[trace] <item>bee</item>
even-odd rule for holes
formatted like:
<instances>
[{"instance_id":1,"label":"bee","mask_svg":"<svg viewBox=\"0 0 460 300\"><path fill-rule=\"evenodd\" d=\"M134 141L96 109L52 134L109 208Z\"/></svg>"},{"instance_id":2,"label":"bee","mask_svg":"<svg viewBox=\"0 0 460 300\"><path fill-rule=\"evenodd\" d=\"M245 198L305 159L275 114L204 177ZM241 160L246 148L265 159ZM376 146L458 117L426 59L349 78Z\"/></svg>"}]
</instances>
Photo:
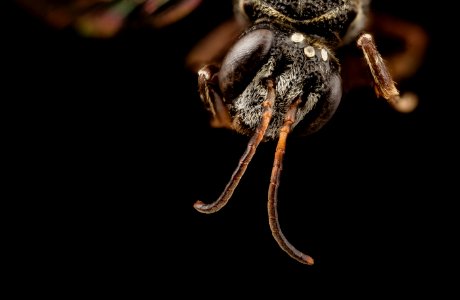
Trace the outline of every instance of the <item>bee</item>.
<instances>
[{"instance_id":1,"label":"bee","mask_svg":"<svg viewBox=\"0 0 460 300\"><path fill-rule=\"evenodd\" d=\"M196 53L192 53L188 61L197 68L199 96L210 114L212 127L226 127L250 138L247 147L228 183L217 200L207 204L199 200L194 203L194 208L201 213L209 214L217 212L228 203L261 142L277 141L268 192L268 220L272 235L282 250L302 264L313 265L315 260L291 244L281 230L277 209L281 170L288 137L292 132L305 137L321 129L333 116L341 101L344 90L341 65L337 52L345 46L355 43L361 54L374 87L377 98L383 98L395 109L404 111L411 100L401 96L389 69L377 48L373 35L367 31L370 9L370 0L233 0L235 17L239 24L244 24L244 30L234 39L222 58L221 63L207 63L199 65Z\"/></svg>"}]
</instances>

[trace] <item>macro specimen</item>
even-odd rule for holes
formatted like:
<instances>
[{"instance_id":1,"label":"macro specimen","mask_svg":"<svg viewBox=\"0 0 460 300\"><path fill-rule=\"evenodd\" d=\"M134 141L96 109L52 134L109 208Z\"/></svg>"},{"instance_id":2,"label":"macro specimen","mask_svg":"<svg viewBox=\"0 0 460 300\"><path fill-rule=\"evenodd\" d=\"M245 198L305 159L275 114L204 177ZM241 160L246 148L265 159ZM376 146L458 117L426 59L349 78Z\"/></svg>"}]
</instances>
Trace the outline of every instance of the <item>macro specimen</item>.
<instances>
[{"instance_id":1,"label":"macro specimen","mask_svg":"<svg viewBox=\"0 0 460 300\"><path fill-rule=\"evenodd\" d=\"M265 141L277 141L272 171L268 191L268 222L274 238L282 250L302 264L313 265L315 260L291 244L282 232L277 213L278 191L287 138L291 133L306 136L318 131L332 118L340 103L343 94L354 87L373 84L377 98L381 97L399 112L411 112L417 104L416 98L401 95L395 84L399 80L411 76L419 66L427 38L418 27L387 16L375 16L370 8L370 0L233 0L234 18L224 23L195 46L186 59L189 68L198 73L198 90L205 107L210 113L212 126L227 128L250 138L246 150L223 192L215 202L198 201L193 205L197 211L207 214L217 212L227 204L246 170L259 144ZM22 6L55 28L72 28L82 36L97 38L111 38L128 26L149 26L156 29L165 27L184 18L205 1L197 0L15 0ZM401 39L405 45L404 51L392 57L381 57L373 33L375 31ZM343 51L348 48L360 49L360 56L343 58Z\"/></svg>"},{"instance_id":2,"label":"macro specimen","mask_svg":"<svg viewBox=\"0 0 460 300\"><path fill-rule=\"evenodd\" d=\"M195 202L194 208L202 213L208 214L217 212L226 205L240 181L260 142L277 140L268 192L268 221L273 236L281 249L294 259L303 264L314 265L314 259L291 244L282 232L278 218L277 206L278 200L277 194L287 138L291 132L301 135L309 135L319 130L332 118L351 79L342 80L344 71L337 53L343 47L352 44L360 49L370 80L373 84L377 97L381 97L397 110L404 112L412 111L416 105L416 97L401 97L393 78L410 73L418 64L408 64L400 69L402 73L392 73L377 49L373 36L368 31L370 11L370 0L234 0L235 21L221 31L237 36L229 42L215 42L224 34L215 34L212 39L203 41L189 54L188 63L191 68L197 70L199 94L206 108L211 113L211 126L228 128L251 138L229 182L218 199L210 204L199 200ZM413 30L410 26L402 26L392 33L407 35L404 30ZM406 52L404 58L420 56L419 51L415 54ZM422 36L416 28L413 33ZM409 49L424 48L416 46ZM214 63L217 59L222 58L218 63ZM424 43L423 36L420 43Z\"/></svg>"}]
</instances>

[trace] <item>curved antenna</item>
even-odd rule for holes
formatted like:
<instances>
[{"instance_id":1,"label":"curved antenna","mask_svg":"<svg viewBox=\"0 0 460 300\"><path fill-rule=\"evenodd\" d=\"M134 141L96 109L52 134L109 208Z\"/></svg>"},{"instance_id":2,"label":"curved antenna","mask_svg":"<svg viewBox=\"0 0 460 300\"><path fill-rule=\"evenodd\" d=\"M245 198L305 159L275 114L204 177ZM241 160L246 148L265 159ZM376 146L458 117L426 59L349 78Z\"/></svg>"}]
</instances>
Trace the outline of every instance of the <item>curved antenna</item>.
<instances>
[{"instance_id":1,"label":"curved antenna","mask_svg":"<svg viewBox=\"0 0 460 300\"><path fill-rule=\"evenodd\" d=\"M272 170L268 194L268 212L270 229L274 238L280 247L289 255L296 260L304 264L311 265L315 264L313 258L296 249L285 237L281 230L278 218L277 204L278 200L277 195L282 167L282 162L286 147L286 140L288 135L295 120L295 115L301 99L297 99L290 107L285 116L285 120L280 132L279 138L274 158L274 162Z\"/></svg>"},{"instance_id":2,"label":"curved antenna","mask_svg":"<svg viewBox=\"0 0 460 300\"><path fill-rule=\"evenodd\" d=\"M245 151L240 160L238 165L223 192L217 200L209 204L205 204L199 200L194 203L194 208L200 212L209 214L216 212L226 205L247 168L248 165L256 151L257 147L262 140L268 127L270 121L273 113L273 109L275 98L275 91L273 79L267 79L267 96L263 104L264 109L261 122L249 142Z\"/></svg>"}]
</instances>

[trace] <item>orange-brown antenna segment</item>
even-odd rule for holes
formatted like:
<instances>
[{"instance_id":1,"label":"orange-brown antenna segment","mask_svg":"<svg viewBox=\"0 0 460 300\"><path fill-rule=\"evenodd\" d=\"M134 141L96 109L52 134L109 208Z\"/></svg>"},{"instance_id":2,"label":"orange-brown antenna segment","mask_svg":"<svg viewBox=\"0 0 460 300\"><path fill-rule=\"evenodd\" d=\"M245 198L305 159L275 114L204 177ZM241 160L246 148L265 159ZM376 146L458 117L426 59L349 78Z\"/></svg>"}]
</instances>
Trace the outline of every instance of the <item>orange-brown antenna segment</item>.
<instances>
[{"instance_id":1,"label":"orange-brown antenna segment","mask_svg":"<svg viewBox=\"0 0 460 300\"><path fill-rule=\"evenodd\" d=\"M281 248L290 256L303 264L311 265L315 264L313 258L296 249L285 237L281 230L278 218L277 205L278 200L277 195L278 188L280 181L280 176L282 168L282 162L286 147L286 141L292 125L295 121L295 117L300 100L298 98L290 107L285 116L285 120L280 132L279 138L275 154L268 194L268 207L269 223L273 236Z\"/></svg>"},{"instance_id":2,"label":"orange-brown antenna segment","mask_svg":"<svg viewBox=\"0 0 460 300\"><path fill-rule=\"evenodd\" d=\"M272 117L275 98L275 89L273 80L269 79L267 81L267 95L266 99L263 103L264 110L261 122L249 142L245 151L240 160L238 165L224 191L216 201L209 204L205 204L199 200L194 203L194 208L200 212L209 214L218 211L227 204L240 180L246 170L248 165L256 151L258 146L262 140L268 127L270 121Z\"/></svg>"}]
</instances>

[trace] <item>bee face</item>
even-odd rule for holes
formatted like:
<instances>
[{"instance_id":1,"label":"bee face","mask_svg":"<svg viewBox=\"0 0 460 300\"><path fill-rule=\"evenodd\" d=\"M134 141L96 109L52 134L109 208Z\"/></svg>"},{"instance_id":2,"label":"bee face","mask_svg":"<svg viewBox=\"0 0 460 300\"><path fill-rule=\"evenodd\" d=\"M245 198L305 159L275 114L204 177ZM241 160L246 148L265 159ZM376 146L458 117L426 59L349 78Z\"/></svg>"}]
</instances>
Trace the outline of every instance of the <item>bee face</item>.
<instances>
[{"instance_id":1,"label":"bee face","mask_svg":"<svg viewBox=\"0 0 460 300\"><path fill-rule=\"evenodd\" d=\"M368 0L235 0L235 11L247 20L247 28L226 54L219 67L212 65L205 65L198 73L199 90L201 98L213 117L213 125L217 127L226 127L251 137L246 150L223 193L217 200L209 204L197 201L193 207L203 213L213 213L226 206L261 141L278 140L277 144L268 192L268 205L269 224L274 238L280 247L290 256L301 263L309 265L313 264L313 259L295 248L282 233L278 219L277 204L277 193L287 137L294 130L305 135L315 132L324 126L334 114L342 98L342 84L340 63L334 53L345 43L355 40L358 47L362 49L365 59L373 77L377 95L383 97L391 103L399 102L399 93L369 33L360 33L365 23Z\"/></svg>"},{"instance_id":2,"label":"bee face","mask_svg":"<svg viewBox=\"0 0 460 300\"><path fill-rule=\"evenodd\" d=\"M262 104L267 95L267 90L265 84L266 78L274 78L276 93L275 105L272 120L265 135L265 139L273 139L277 138L287 110L293 101L300 99L300 103L292 129L308 114L314 114L321 117L321 122L302 122L301 133L311 133L318 130L329 119L325 117L323 110L327 111L330 117L337 107L341 98L341 81L339 75L339 64L333 53L321 39L309 37L297 31L287 30L282 30L275 26L268 29L261 26L256 26L249 31L231 48L222 64L219 76L219 86L223 94L223 100L229 109L233 128L243 134L252 135L257 127L262 113Z\"/></svg>"}]
</instances>

